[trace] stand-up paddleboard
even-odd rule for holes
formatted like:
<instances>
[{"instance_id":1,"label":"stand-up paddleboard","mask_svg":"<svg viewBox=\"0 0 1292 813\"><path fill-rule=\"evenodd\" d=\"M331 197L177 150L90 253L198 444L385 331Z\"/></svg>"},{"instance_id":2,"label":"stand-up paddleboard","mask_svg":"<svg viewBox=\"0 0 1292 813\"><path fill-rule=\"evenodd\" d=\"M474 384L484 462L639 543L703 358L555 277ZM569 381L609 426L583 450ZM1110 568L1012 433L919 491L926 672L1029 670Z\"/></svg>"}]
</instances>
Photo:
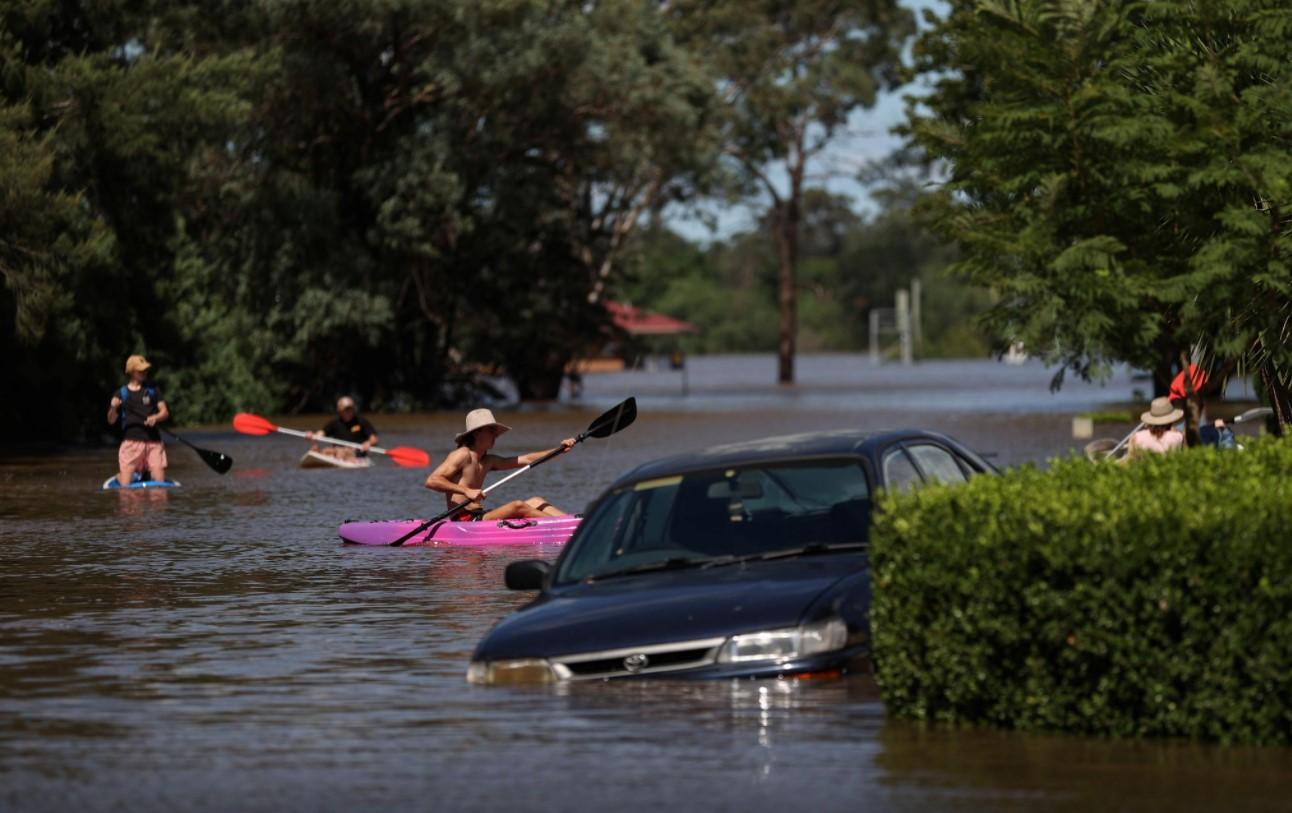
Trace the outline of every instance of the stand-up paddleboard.
<instances>
[{"instance_id":1,"label":"stand-up paddleboard","mask_svg":"<svg viewBox=\"0 0 1292 813\"><path fill-rule=\"evenodd\" d=\"M572 515L546 518L455 522L445 520L434 524L425 531L404 542L403 546L479 546L502 545L560 545L565 543L577 528L581 518ZM337 531L344 543L373 546L389 545L426 522L419 519L376 521L352 521L342 524Z\"/></svg>"},{"instance_id":2,"label":"stand-up paddleboard","mask_svg":"<svg viewBox=\"0 0 1292 813\"><path fill-rule=\"evenodd\" d=\"M344 459L315 450L309 450L302 457L300 461L300 468L329 468L362 469L371 467L372 463L369 457L357 457L350 459Z\"/></svg>"},{"instance_id":3,"label":"stand-up paddleboard","mask_svg":"<svg viewBox=\"0 0 1292 813\"><path fill-rule=\"evenodd\" d=\"M176 488L181 486L180 482L168 479L160 481L149 479L142 479L140 473L135 472L131 483L123 487L119 482L116 475L109 477L102 485L101 490L107 491L124 489L171 488Z\"/></svg>"}]
</instances>

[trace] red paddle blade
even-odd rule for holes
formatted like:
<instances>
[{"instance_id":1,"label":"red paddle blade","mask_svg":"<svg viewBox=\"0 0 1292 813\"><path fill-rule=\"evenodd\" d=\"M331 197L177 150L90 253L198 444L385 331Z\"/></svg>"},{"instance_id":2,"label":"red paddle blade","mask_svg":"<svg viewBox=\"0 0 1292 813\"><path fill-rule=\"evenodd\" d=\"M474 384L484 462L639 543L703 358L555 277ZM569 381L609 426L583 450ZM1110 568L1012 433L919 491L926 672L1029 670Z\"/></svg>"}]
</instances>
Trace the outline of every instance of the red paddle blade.
<instances>
[{"instance_id":1,"label":"red paddle blade","mask_svg":"<svg viewBox=\"0 0 1292 813\"><path fill-rule=\"evenodd\" d=\"M276 431L278 427L273 423L258 415L246 413L239 413L234 416L233 425L236 431L252 435L265 435Z\"/></svg>"},{"instance_id":2,"label":"red paddle blade","mask_svg":"<svg viewBox=\"0 0 1292 813\"><path fill-rule=\"evenodd\" d=\"M425 467L430 465L430 456L426 451L412 447L397 447L386 450L387 455L400 466L409 467Z\"/></svg>"}]
</instances>

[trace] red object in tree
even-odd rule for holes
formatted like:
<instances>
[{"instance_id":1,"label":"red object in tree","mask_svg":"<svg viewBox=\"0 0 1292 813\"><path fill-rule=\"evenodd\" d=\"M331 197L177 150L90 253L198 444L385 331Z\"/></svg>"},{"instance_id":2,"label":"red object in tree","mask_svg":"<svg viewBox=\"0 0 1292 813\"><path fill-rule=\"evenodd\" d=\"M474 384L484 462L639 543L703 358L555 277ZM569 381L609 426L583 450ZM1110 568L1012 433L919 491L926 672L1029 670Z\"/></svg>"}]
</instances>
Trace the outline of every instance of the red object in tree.
<instances>
[{"instance_id":1,"label":"red object in tree","mask_svg":"<svg viewBox=\"0 0 1292 813\"><path fill-rule=\"evenodd\" d=\"M1169 398L1173 401L1186 399L1189 394L1186 388L1185 374L1182 370L1172 381L1169 391ZM1188 369L1193 391L1199 393L1208 381L1207 373L1195 364L1189 364Z\"/></svg>"}]
</instances>

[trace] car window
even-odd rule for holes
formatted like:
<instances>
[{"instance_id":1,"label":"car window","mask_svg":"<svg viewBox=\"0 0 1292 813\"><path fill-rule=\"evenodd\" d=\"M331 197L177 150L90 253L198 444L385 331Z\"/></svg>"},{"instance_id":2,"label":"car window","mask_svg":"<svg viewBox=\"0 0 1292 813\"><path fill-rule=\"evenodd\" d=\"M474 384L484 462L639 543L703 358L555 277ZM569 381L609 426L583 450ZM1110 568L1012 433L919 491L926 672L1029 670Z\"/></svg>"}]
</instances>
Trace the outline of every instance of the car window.
<instances>
[{"instance_id":1,"label":"car window","mask_svg":"<svg viewBox=\"0 0 1292 813\"><path fill-rule=\"evenodd\" d=\"M848 544L865 541L869 529L871 488L858 458L836 460L795 461L718 469L652 479L623 487L602 499L582 522L559 566L556 582L568 582L674 559L693 561L764 554L816 544Z\"/></svg>"},{"instance_id":2,"label":"car window","mask_svg":"<svg viewBox=\"0 0 1292 813\"><path fill-rule=\"evenodd\" d=\"M899 492L906 492L912 487L923 482L919 472L915 467L910 458L900 446L889 451L885 456L883 461L884 481L886 487Z\"/></svg>"},{"instance_id":3,"label":"car window","mask_svg":"<svg viewBox=\"0 0 1292 813\"><path fill-rule=\"evenodd\" d=\"M911 454L928 482L951 483L965 482L967 477L961 465L949 451L941 447L928 444L913 444L906 447L907 451Z\"/></svg>"}]
</instances>

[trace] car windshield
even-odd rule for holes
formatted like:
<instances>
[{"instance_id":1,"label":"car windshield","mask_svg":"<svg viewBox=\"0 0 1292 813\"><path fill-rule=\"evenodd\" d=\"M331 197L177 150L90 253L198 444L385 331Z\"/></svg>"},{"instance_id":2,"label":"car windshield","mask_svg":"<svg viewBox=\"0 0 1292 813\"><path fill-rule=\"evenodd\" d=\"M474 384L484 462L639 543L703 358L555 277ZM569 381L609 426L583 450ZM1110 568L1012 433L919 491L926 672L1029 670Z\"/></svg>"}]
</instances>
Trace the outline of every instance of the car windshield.
<instances>
[{"instance_id":1,"label":"car windshield","mask_svg":"<svg viewBox=\"0 0 1292 813\"><path fill-rule=\"evenodd\" d=\"M797 550L825 551L837 547L855 547L866 542L870 516L870 489L859 459L849 459L752 465L697 472L642 481L620 488L605 497L583 522L555 578L562 583L680 567L696 567L792 553Z\"/></svg>"}]
</instances>

